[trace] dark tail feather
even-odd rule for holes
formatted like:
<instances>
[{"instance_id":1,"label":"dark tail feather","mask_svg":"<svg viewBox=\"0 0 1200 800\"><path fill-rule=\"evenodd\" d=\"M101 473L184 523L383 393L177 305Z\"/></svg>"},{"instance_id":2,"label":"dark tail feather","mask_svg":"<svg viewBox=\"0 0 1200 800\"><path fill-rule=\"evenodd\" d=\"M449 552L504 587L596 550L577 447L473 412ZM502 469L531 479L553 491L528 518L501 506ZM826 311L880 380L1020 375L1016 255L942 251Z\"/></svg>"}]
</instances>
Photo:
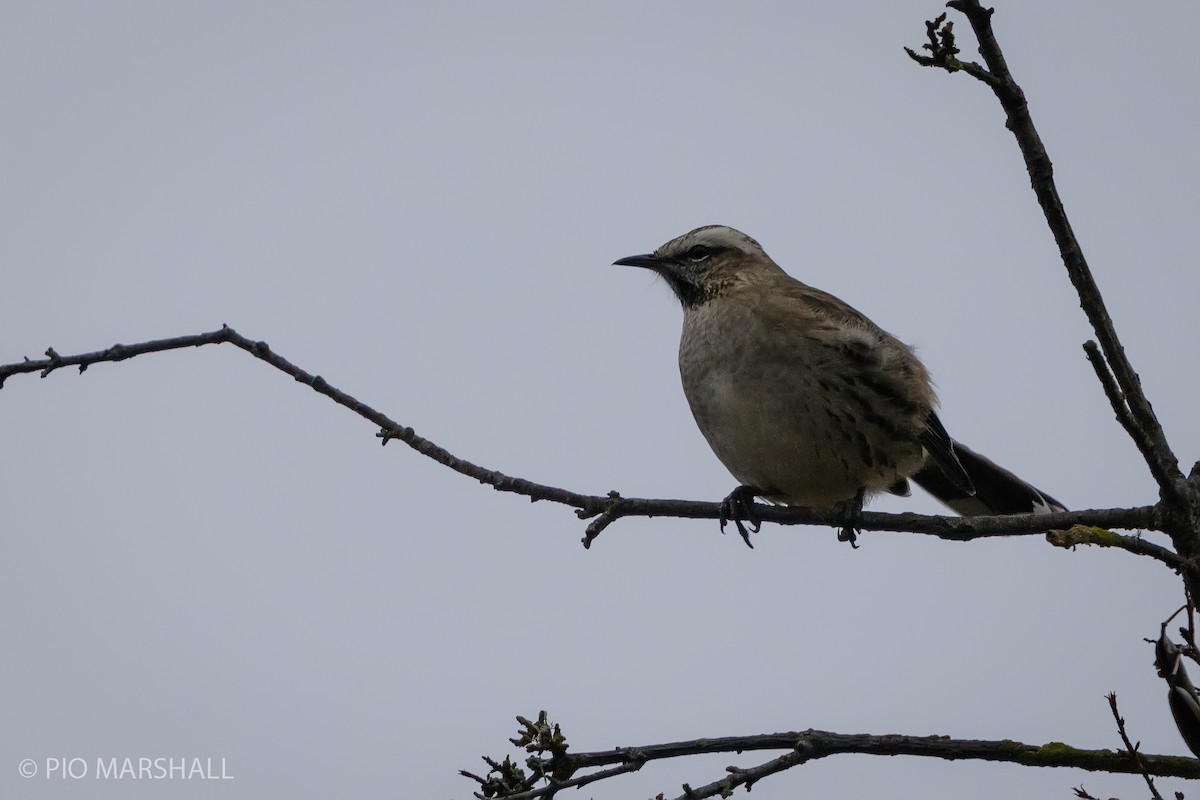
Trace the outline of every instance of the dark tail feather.
<instances>
[{"instance_id":1,"label":"dark tail feather","mask_svg":"<svg viewBox=\"0 0 1200 800\"><path fill-rule=\"evenodd\" d=\"M963 516L1044 513L1058 512L1067 510L1062 504L983 456L954 441L954 452L974 486L974 496L956 486L936 463L929 463L911 477L916 483L952 510Z\"/></svg>"}]
</instances>

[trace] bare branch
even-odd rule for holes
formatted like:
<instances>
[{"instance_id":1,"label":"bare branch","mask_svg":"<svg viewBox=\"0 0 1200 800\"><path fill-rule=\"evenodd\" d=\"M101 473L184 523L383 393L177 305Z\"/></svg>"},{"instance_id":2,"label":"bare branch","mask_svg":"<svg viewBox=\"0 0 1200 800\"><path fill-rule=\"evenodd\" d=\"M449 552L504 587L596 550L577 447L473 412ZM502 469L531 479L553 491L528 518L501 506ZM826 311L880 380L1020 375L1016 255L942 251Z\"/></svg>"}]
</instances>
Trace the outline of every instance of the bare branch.
<instances>
[{"instance_id":1,"label":"bare branch","mask_svg":"<svg viewBox=\"0 0 1200 800\"><path fill-rule=\"evenodd\" d=\"M854 753L884 756L906 755L954 760L961 759L1004 762L1037 767L1068 767L1110 773L1137 774L1139 770L1124 752L1105 750L1082 750L1057 741L1035 746L1010 740L976 740L934 736L847 734L810 729L803 731L701 739L569 755L576 769L623 763L634 753L640 761L649 761L693 755L764 750L803 750L805 761L834 755ZM1181 756L1143 755L1150 774L1167 777L1200 778L1200 760Z\"/></svg>"},{"instance_id":2,"label":"bare branch","mask_svg":"<svg viewBox=\"0 0 1200 800\"><path fill-rule=\"evenodd\" d=\"M1200 778L1200 759L1139 753L1134 761L1127 752L1106 750L1083 750L1058 742L1030 745L1010 740L969 740L938 736L844 734L812 729L759 735L710 738L570 754L557 725L552 726L560 741L547 758L539 755L550 751L525 738L513 740L533 754L526 762L532 773L519 769L509 757L503 763L484 758L494 769L488 778L463 773L480 783L485 795L521 800L552 796L560 790L639 770L648 762L698 755L779 750L787 751L776 758L748 768L729 766L725 777L701 787L684 786L679 800L726 796L739 786L750 788L757 780L817 759L842 754L899 755L956 760L964 759L1003 762L1036 767L1065 767L1111 773ZM535 788L537 774L547 784Z\"/></svg>"},{"instance_id":3,"label":"bare branch","mask_svg":"<svg viewBox=\"0 0 1200 800\"><path fill-rule=\"evenodd\" d=\"M955 65L986 83L995 93L1007 115L1007 126L1017 139L1035 193L1059 248L1062 259L1121 393L1128 413L1118 410L1118 415L1140 451L1159 487L1162 498L1176 508L1191 508L1191 493L1150 404L1142 391L1139 379L1124 351L1102 298L1069 222L1053 178L1052 164L1033 123L1023 91L1013 79L991 26L992 9L985 8L976 0L949 0L948 6L963 13L971 23L987 68L980 73ZM1188 525L1180 525L1171 535L1184 537L1189 552L1200 547ZM936 49L931 57L918 63L950 70L950 63L938 63ZM1115 395L1105 387L1111 401ZM935 44L939 36L930 33Z\"/></svg>"},{"instance_id":4,"label":"bare branch","mask_svg":"<svg viewBox=\"0 0 1200 800\"><path fill-rule=\"evenodd\" d=\"M620 775L638 771L642 767L644 762L630 761L619 765L566 780L560 780L549 778L546 786L522 790L514 794L508 794L496 791L496 784L489 780L461 769L458 773L479 783L483 791L474 793L477 798L499 797L508 800L531 800L542 797L551 797L561 790L581 787Z\"/></svg>"},{"instance_id":5,"label":"bare branch","mask_svg":"<svg viewBox=\"0 0 1200 800\"><path fill-rule=\"evenodd\" d=\"M860 512L854 519L854 526L860 530L915 533L956 541L966 541L1003 536L1040 535L1078 525L1093 525L1103 528L1159 530L1160 521L1156 505L1125 509L1095 509L1056 513L965 517L954 517L905 513ZM698 501L618 498L598 521L601 530L615 520L625 516L669 517L698 519L719 519L720 504ZM821 512L800 508L756 504L752 507L762 521L785 525L813 525L839 528L846 523L845 516L834 512ZM591 544L593 537L585 537L585 547Z\"/></svg>"},{"instance_id":6,"label":"bare branch","mask_svg":"<svg viewBox=\"0 0 1200 800\"><path fill-rule=\"evenodd\" d=\"M92 364L109 361L120 361L137 355L212 344L229 343L267 363L379 427L383 445L393 439L401 440L422 454L462 474L489 485L497 490L517 493L535 500L548 500L599 513L604 510L608 499L573 492L509 476L471 463L457 457L352 396L332 386L320 376L311 374L271 350L267 342L248 339L226 325L218 330L205 333L144 342L132 345L117 344L105 350L64 357L48 349L49 358L0 366L0 386L12 374L39 372L43 378L56 369L77 365L81 373Z\"/></svg>"},{"instance_id":7,"label":"bare branch","mask_svg":"<svg viewBox=\"0 0 1200 800\"><path fill-rule=\"evenodd\" d=\"M1092 339L1083 344L1085 354L1092 366L1118 421L1135 442L1139 434L1138 425L1131 413L1125 396L1117 384L1108 364L1101 353L1097 344Z\"/></svg>"},{"instance_id":8,"label":"bare branch","mask_svg":"<svg viewBox=\"0 0 1200 800\"><path fill-rule=\"evenodd\" d=\"M810 758L802 746L796 750L751 768L726 767L729 776L696 789L684 783L683 793L674 800L698 800L711 797L729 797L736 788L744 785L747 791L751 790L755 782L763 778L802 764Z\"/></svg>"},{"instance_id":9,"label":"bare branch","mask_svg":"<svg viewBox=\"0 0 1200 800\"><path fill-rule=\"evenodd\" d=\"M213 344L229 343L267 363L378 426L383 445L396 438L418 452L455 471L502 491L574 507L580 519L595 517L583 540L586 548L610 522L627 516L668 517L719 520L722 504L714 502L626 498L615 492L602 496L585 494L512 476L463 460L321 378L308 372L272 351L266 342L250 340L226 325L217 331L125 345L118 344L104 350L63 357L50 348L48 358L0 365L0 385L11 375L39 372L43 377L65 366L78 366L81 373L94 363L121 361L138 355ZM999 536L1037 535L1082 524L1101 528L1162 530L1164 525L1158 506L1123 509L1098 509L1049 514L967 517L862 512L854 517L854 526L861 530L917 533L960 542ZM762 520L785 525L815 525L841 528L847 521L844 514L756 504L753 509Z\"/></svg>"},{"instance_id":10,"label":"bare branch","mask_svg":"<svg viewBox=\"0 0 1200 800\"><path fill-rule=\"evenodd\" d=\"M1146 782L1154 800L1164 800L1158 791L1145 763L1145 758L1140 752L1139 748L1140 742L1136 744L1132 743L1125 728L1125 721L1119 712L1117 702L1117 695L1111 691L1107 696L1111 711L1116 722L1119 734L1129 756Z\"/></svg>"}]
</instances>

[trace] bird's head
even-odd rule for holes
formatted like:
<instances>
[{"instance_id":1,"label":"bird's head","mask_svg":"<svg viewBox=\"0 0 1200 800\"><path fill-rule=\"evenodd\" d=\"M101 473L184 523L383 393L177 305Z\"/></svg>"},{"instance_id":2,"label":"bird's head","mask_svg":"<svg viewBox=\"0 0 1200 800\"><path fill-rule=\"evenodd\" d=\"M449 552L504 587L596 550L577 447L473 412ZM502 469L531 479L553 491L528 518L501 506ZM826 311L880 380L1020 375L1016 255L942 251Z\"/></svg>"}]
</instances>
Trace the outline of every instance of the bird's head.
<instances>
[{"instance_id":1,"label":"bird's head","mask_svg":"<svg viewBox=\"0 0 1200 800\"><path fill-rule=\"evenodd\" d=\"M723 225L710 225L697 228L662 245L652 253L627 257L614 261L615 265L637 266L651 269L665 279L685 308L702 304L718 296L729 287L765 271L776 272L780 271L754 239L739 231Z\"/></svg>"}]
</instances>

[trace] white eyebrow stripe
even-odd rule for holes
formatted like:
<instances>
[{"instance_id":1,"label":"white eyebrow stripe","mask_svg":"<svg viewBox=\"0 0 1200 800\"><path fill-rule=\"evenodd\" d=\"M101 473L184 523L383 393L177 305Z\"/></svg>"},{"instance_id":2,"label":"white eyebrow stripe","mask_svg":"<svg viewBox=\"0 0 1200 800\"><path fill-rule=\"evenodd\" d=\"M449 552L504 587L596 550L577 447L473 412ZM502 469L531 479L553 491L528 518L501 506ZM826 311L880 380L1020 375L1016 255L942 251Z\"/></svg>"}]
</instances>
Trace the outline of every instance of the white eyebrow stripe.
<instances>
[{"instance_id":1,"label":"white eyebrow stripe","mask_svg":"<svg viewBox=\"0 0 1200 800\"><path fill-rule=\"evenodd\" d=\"M665 254L679 254L698 244L734 249L748 255L763 254L761 246L749 236L735 229L722 225L711 225L698 228L663 245L658 252Z\"/></svg>"}]
</instances>

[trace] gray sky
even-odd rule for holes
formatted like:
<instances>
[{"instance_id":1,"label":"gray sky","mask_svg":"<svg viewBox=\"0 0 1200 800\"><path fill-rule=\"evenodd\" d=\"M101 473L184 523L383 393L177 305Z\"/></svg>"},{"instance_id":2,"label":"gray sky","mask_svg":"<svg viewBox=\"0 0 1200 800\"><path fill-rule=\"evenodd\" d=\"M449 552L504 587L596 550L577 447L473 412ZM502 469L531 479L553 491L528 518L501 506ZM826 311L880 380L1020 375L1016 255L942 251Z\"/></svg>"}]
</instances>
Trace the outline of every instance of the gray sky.
<instances>
[{"instance_id":1,"label":"gray sky","mask_svg":"<svg viewBox=\"0 0 1200 800\"><path fill-rule=\"evenodd\" d=\"M1152 503L1155 487L1106 403L1079 346L1089 335L995 98L980 83L915 67L900 48L918 45L939 3L412 4L4 3L0 29L0 334L2 362L233 326L465 458L521 476L586 492L717 500L735 485L692 425L674 365L680 313L667 288L644 272L608 266L702 223L743 228L796 277L841 296L919 350L937 380L949 431L1077 508ZM516 716L548 708L577 750L802 728L1119 745L1103 693L1117 691L1133 735L1147 752L1182 753L1144 638L1181 602L1181 587L1158 563L1115 552L1054 550L1036 538L955 545L906 534L866 534L854 552L826 529L766 527L753 552L706 521L624 519L585 552L572 511L486 490L397 444L380 449L371 426L240 352L222 346L9 381L0 394L4 531L0 576L4 729L0 732L0 796L35 798L469 797L472 786L455 772L502 754ZM1195 5L999 2L994 24L1053 159L1064 201L1146 390L1185 465L1200 453L1194 332L1200 226ZM840 756L756 785L755 796L1065 797L1080 782L1099 796L1142 794L1134 779L973 763ZM223 757L234 779L221 783L43 778L47 758ZM669 795L768 757L751 754L664 764L584 791L595 798ZM938 511L924 495L876 502L877 510ZM24 757L39 765L35 779L17 775ZM975 51L965 20L958 27L966 55Z\"/></svg>"}]
</instances>

